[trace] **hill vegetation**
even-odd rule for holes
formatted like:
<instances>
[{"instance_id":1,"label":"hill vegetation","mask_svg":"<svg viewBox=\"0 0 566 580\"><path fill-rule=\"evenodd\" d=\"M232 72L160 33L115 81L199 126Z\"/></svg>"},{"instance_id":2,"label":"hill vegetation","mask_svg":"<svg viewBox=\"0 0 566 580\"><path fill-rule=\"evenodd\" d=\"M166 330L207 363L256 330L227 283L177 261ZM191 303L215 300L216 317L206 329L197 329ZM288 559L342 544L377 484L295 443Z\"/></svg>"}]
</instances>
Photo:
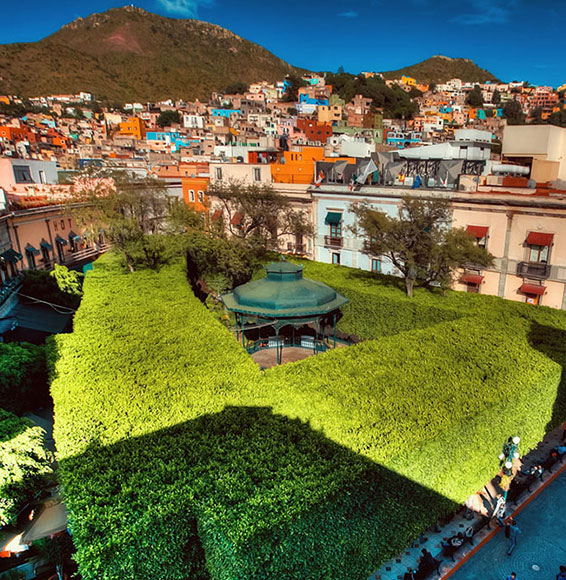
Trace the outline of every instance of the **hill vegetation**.
<instances>
[{"instance_id":1,"label":"hill vegetation","mask_svg":"<svg viewBox=\"0 0 566 580\"><path fill-rule=\"evenodd\" d=\"M499 82L497 78L490 72L480 67L471 60L462 58L451 58L444 56L434 56L419 63L396 70L384 72L382 73L385 79L399 79L404 75L412 77L423 83L444 83L453 78L458 78L465 82Z\"/></svg>"},{"instance_id":2,"label":"hill vegetation","mask_svg":"<svg viewBox=\"0 0 566 580\"><path fill-rule=\"evenodd\" d=\"M383 562L401 551L418 534L458 506L497 472L500 447L509 435L520 435L523 454L533 447L565 412L562 368L566 363L566 317L563 312L506 302L494 297L417 289L413 300L404 296L397 280L336 266L305 262L305 276L327 282L351 299L339 326L366 340L361 344L336 350L262 373L237 341L191 293L181 263L130 273L117 256L105 255L85 280L85 294L71 335L56 336L51 346L56 439L62 477L81 574L87 580L97 578L129 580L135 578L221 580L278 578L282 580L365 579ZM414 319L422 320L419 330L411 328Z\"/></svg>"},{"instance_id":3,"label":"hill vegetation","mask_svg":"<svg viewBox=\"0 0 566 580\"><path fill-rule=\"evenodd\" d=\"M130 6L77 19L50 36L38 42L0 45L0 94L17 94L24 97L87 91L102 99L121 102L132 100L144 102L167 98L202 99L209 98L212 91L222 91L232 83L281 80L287 74L298 71L262 47L246 40L219 26L196 20L184 20L167 18Z\"/></svg>"}]
</instances>

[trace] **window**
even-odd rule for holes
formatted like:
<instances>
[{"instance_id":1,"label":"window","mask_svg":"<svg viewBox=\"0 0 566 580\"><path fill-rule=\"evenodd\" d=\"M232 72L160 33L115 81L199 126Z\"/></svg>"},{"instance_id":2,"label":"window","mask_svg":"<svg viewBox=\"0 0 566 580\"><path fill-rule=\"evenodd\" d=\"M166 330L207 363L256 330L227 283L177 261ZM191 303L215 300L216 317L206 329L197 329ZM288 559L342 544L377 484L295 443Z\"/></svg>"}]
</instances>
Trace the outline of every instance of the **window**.
<instances>
[{"instance_id":1,"label":"window","mask_svg":"<svg viewBox=\"0 0 566 580\"><path fill-rule=\"evenodd\" d=\"M57 232L58 230L58 225L56 221L53 221L54 231Z\"/></svg>"},{"instance_id":2,"label":"window","mask_svg":"<svg viewBox=\"0 0 566 580\"><path fill-rule=\"evenodd\" d=\"M46 183L45 172L42 170L40 170L39 173L40 182L41 184L45 184Z\"/></svg>"},{"instance_id":3,"label":"window","mask_svg":"<svg viewBox=\"0 0 566 580\"><path fill-rule=\"evenodd\" d=\"M538 263L548 263L549 251L549 246L529 245L528 248L528 261Z\"/></svg>"},{"instance_id":4,"label":"window","mask_svg":"<svg viewBox=\"0 0 566 580\"><path fill-rule=\"evenodd\" d=\"M26 256L28 263L28 267L31 271L32 270L36 269L35 256L33 252L31 251L26 250Z\"/></svg>"},{"instance_id":5,"label":"window","mask_svg":"<svg viewBox=\"0 0 566 580\"><path fill-rule=\"evenodd\" d=\"M342 237L341 228L341 223L336 223L338 224L331 224L330 227L330 237L336 238L340 238Z\"/></svg>"},{"instance_id":6,"label":"window","mask_svg":"<svg viewBox=\"0 0 566 580\"><path fill-rule=\"evenodd\" d=\"M42 258L43 262L50 262L49 250L44 246L41 246Z\"/></svg>"},{"instance_id":7,"label":"window","mask_svg":"<svg viewBox=\"0 0 566 580\"><path fill-rule=\"evenodd\" d=\"M218 167L216 169L215 167L216 178L218 181L222 181L222 168Z\"/></svg>"},{"instance_id":8,"label":"window","mask_svg":"<svg viewBox=\"0 0 566 580\"><path fill-rule=\"evenodd\" d=\"M199 190L198 193L198 199L199 203L204 203L204 192L201 190Z\"/></svg>"},{"instance_id":9,"label":"window","mask_svg":"<svg viewBox=\"0 0 566 580\"><path fill-rule=\"evenodd\" d=\"M340 264L340 254L338 253L332 253L332 263L335 264Z\"/></svg>"},{"instance_id":10,"label":"window","mask_svg":"<svg viewBox=\"0 0 566 580\"><path fill-rule=\"evenodd\" d=\"M253 177L255 182L260 182L261 180L261 172L260 168L254 168L253 173Z\"/></svg>"},{"instance_id":11,"label":"window","mask_svg":"<svg viewBox=\"0 0 566 580\"><path fill-rule=\"evenodd\" d=\"M195 191L193 190L189 190L189 201L191 202L195 202Z\"/></svg>"},{"instance_id":12,"label":"window","mask_svg":"<svg viewBox=\"0 0 566 580\"><path fill-rule=\"evenodd\" d=\"M375 259L375 258L371 260L371 271L375 273L380 273L382 264L380 259Z\"/></svg>"},{"instance_id":13,"label":"window","mask_svg":"<svg viewBox=\"0 0 566 580\"><path fill-rule=\"evenodd\" d=\"M31 173L29 166L18 166L14 165L13 167L15 182L18 183L34 183L32 178Z\"/></svg>"},{"instance_id":14,"label":"window","mask_svg":"<svg viewBox=\"0 0 566 580\"><path fill-rule=\"evenodd\" d=\"M60 221L61 229L64 230L65 230L65 222L62 218Z\"/></svg>"}]
</instances>

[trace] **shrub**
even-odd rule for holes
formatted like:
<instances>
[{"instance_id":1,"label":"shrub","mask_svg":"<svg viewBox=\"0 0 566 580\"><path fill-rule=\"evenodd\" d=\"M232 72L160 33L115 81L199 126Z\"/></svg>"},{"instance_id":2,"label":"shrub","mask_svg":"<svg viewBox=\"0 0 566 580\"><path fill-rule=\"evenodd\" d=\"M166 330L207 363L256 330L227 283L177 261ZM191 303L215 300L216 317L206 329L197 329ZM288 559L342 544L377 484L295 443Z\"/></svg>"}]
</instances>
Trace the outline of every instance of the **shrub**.
<instances>
[{"instance_id":1,"label":"shrub","mask_svg":"<svg viewBox=\"0 0 566 580\"><path fill-rule=\"evenodd\" d=\"M337 267L307 264L305 275L324 280L352 300L340 324L367 341L261 373L234 338L191 293L180 264L128 274L114 256L102 257L85 281L85 295L71 335L60 335L50 343L56 418L55 436L80 571L85 579L190 578L218 580L255 579L307 580L364 578L493 476L502 442L510 435L521 435L523 453L535 445L564 412L560 382L566 342L553 337L566 331L565 313L529 308L488 297L420 292L410 301L392 281Z\"/></svg>"},{"instance_id":2,"label":"shrub","mask_svg":"<svg viewBox=\"0 0 566 580\"><path fill-rule=\"evenodd\" d=\"M31 499L44 482L46 477L51 472L49 457L43 445L43 430L38 427L34 427L28 419L21 419L10 413L0 409L0 527L11 521L17 514L22 505Z\"/></svg>"}]
</instances>

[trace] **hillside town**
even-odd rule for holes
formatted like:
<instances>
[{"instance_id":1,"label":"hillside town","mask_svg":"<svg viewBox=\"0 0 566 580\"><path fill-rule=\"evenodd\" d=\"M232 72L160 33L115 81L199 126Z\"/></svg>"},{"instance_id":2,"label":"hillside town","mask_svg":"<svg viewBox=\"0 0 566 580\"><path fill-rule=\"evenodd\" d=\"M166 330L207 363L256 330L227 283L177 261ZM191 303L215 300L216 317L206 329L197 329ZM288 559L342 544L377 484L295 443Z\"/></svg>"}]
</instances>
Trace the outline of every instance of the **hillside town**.
<instances>
[{"instance_id":1,"label":"hillside town","mask_svg":"<svg viewBox=\"0 0 566 580\"><path fill-rule=\"evenodd\" d=\"M162 179L169 195L204 215L208 223L222 221L232 232L243 219L239 212L227 216L226 208L209 190L211 186L234 183L272 187L308 216L313 235L286 235L279 238L279 251L385 274L397 274L396 267L380 256L367 256L351 228L356 220L351 205L365 200L386 213L406 195L426 199L441 196L451 200L453 225L464 228L496 257L490 268L466 267L455 277L453 287L463 291L492 294L508 299L566 309L566 238L562 235L566 209L566 129L550 123L564 113L566 85L555 89L521 82L476 84L455 79L434 86L406 76L384 82L389 88L409 94L416 111L405 119L387 118L372 98L357 94L347 102L328 85L326 75L310 74L276 83L258 82L229 94L213 93L209 102L125 103L119 107L104 106L90 93L39 96L28 99L0 95L0 176L2 244L2 295L6 300L16 287L21 270L50 268L56 263L71 265L90 260L106 246L103 233L98 240L85 238L65 206L75 179L91 167ZM363 72L360 77L374 79L378 73Z\"/></svg>"}]
</instances>

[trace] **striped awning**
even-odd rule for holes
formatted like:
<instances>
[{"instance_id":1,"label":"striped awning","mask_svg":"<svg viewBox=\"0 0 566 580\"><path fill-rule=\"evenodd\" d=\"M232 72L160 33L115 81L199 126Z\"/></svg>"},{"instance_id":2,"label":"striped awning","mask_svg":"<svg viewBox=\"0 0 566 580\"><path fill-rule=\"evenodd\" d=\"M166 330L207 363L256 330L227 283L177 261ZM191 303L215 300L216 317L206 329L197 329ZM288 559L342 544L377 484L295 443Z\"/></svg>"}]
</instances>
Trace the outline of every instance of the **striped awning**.
<instances>
[{"instance_id":1,"label":"striped awning","mask_svg":"<svg viewBox=\"0 0 566 580\"><path fill-rule=\"evenodd\" d=\"M484 277L480 275L474 274L465 274L460 278L460 282L463 283L474 285L480 285L483 281Z\"/></svg>"}]
</instances>

